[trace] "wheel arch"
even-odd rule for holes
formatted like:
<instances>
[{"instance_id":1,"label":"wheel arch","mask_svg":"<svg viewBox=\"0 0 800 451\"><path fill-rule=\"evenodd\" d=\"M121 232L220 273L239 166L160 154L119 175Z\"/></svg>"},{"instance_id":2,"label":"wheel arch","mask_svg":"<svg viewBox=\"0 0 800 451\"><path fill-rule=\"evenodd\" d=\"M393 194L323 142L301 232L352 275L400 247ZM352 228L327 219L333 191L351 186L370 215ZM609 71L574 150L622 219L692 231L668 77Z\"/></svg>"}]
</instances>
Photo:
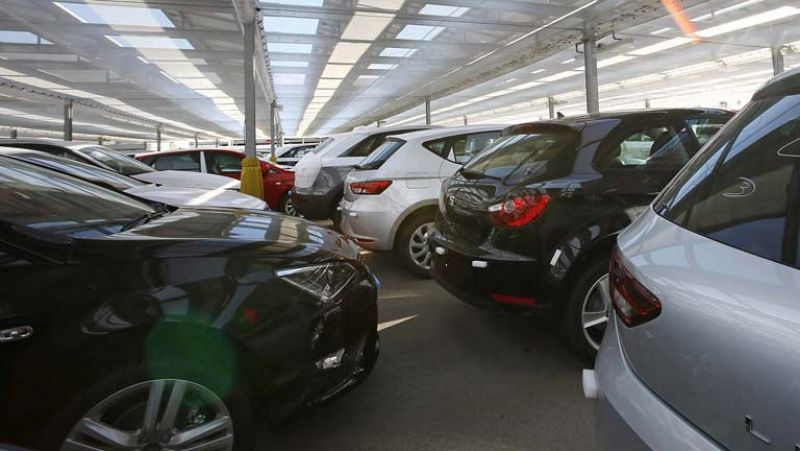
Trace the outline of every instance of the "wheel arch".
<instances>
[{"instance_id":1,"label":"wheel arch","mask_svg":"<svg viewBox=\"0 0 800 451\"><path fill-rule=\"evenodd\" d=\"M393 248L396 248L397 240L399 236L399 233L410 221L419 216L431 213L435 215L438 204L436 200L424 200L418 202L407 208L394 224L390 236L390 241L392 244Z\"/></svg>"}]
</instances>

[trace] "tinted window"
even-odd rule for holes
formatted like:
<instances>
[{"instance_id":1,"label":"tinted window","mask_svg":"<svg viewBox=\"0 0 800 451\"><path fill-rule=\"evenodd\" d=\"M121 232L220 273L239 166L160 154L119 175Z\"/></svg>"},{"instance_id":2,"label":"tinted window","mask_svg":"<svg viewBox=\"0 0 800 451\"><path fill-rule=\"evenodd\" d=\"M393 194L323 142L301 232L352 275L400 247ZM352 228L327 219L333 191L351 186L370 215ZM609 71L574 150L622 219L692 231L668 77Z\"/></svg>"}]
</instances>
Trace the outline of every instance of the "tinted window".
<instances>
[{"instance_id":1,"label":"tinted window","mask_svg":"<svg viewBox=\"0 0 800 451\"><path fill-rule=\"evenodd\" d=\"M299 146L289 150L280 157L283 158L301 158L305 155L313 150L315 146Z\"/></svg>"},{"instance_id":2,"label":"tinted window","mask_svg":"<svg viewBox=\"0 0 800 451\"><path fill-rule=\"evenodd\" d=\"M450 158L453 161L460 164L464 164L471 160L476 155L496 141L500 137L501 131L472 134L459 137L453 141Z\"/></svg>"},{"instance_id":3,"label":"tinted window","mask_svg":"<svg viewBox=\"0 0 800 451\"><path fill-rule=\"evenodd\" d=\"M242 157L238 155L232 154L225 152L207 152L205 154L207 172L215 174L236 173L241 172L242 167L241 165Z\"/></svg>"},{"instance_id":4,"label":"tinted window","mask_svg":"<svg viewBox=\"0 0 800 451\"><path fill-rule=\"evenodd\" d=\"M595 167L601 170L606 169L618 169L644 167L669 170L677 170L683 167L688 161L692 154L689 150L694 148L691 143L691 135L684 125L678 132L673 125L665 123L635 127L623 132L621 139L618 135L611 135L610 142L598 155L595 161Z\"/></svg>"},{"instance_id":5,"label":"tinted window","mask_svg":"<svg viewBox=\"0 0 800 451\"><path fill-rule=\"evenodd\" d=\"M0 167L0 221L61 235L80 236L100 236L119 232L123 225L154 211L150 206L113 191L101 188L79 179L11 160L3 158Z\"/></svg>"},{"instance_id":6,"label":"tinted window","mask_svg":"<svg viewBox=\"0 0 800 451\"><path fill-rule=\"evenodd\" d=\"M100 146L90 146L74 150L78 153L86 156L117 172L127 175L134 175L153 171L152 168L139 161L121 154L110 149Z\"/></svg>"},{"instance_id":7,"label":"tinted window","mask_svg":"<svg viewBox=\"0 0 800 451\"><path fill-rule=\"evenodd\" d=\"M719 132L728 120L728 118L721 118L705 118L687 119L687 123L697 139L699 146L702 147L710 141L712 137Z\"/></svg>"},{"instance_id":8,"label":"tinted window","mask_svg":"<svg viewBox=\"0 0 800 451\"><path fill-rule=\"evenodd\" d=\"M380 135L375 135L365 138L342 155L344 157L365 157L367 156L384 142L387 135L382 134Z\"/></svg>"},{"instance_id":9,"label":"tinted window","mask_svg":"<svg viewBox=\"0 0 800 451\"><path fill-rule=\"evenodd\" d=\"M199 157L200 159L200 153L183 153L179 154L163 155L157 157L153 166L156 170L173 170L182 171L199 172L201 167Z\"/></svg>"},{"instance_id":10,"label":"tinted window","mask_svg":"<svg viewBox=\"0 0 800 451\"><path fill-rule=\"evenodd\" d=\"M711 140L706 148L663 194L656 207L665 217L682 226L715 240L768 259L800 268L798 257L798 235L800 231L800 216L797 212L800 205L800 94L783 98L768 98L751 103L737 116L729 126Z\"/></svg>"},{"instance_id":11,"label":"tinted window","mask_svg":"<svg viewBox=\"0 0 800 451\"><path fill-rule=\"evenodd\" d=\"M109 170L68 159L63 158L42 152L21 152L10 154L10 158L47 168L91 182L99 184L119 190L124 190L144 185L145 184L135 179Z\"/></svg>"},{"instance_id":12,"label":"tinted window","mask_svg":"<svg viewBox=\"0 0 800 451\"><path fill-rule=\"evenodd\" d=\"M427 142L422 145L434 153L443 158L448 158L450 148L448 145L448 138L445 138L437 140Z\"/></svg>"},{"instance_id":13,"label":"tinted window","mask_svg":"<svg viewBox=\"0 0 800 451\"><path fill-rule=\"evenodd\" d=\"M378 169L405 144L405 141L397 139L390 139L385 142L359 164L357 169L368 170Z\"/></svg>"},{"instance_id":14,"label":"tinted window","mask_svg":"<svg viewBox=\"0 0 800 451\"><path fill-rule=\"evenodd\" d=\"M536 179L560 177L569 173L574 162L576 145L578 138L577 134L568 130L506 136L501 138L492 146L465 165L465 169L492 177L502 178L508 183L519 183Z\"/></svg>"}]
</instances>

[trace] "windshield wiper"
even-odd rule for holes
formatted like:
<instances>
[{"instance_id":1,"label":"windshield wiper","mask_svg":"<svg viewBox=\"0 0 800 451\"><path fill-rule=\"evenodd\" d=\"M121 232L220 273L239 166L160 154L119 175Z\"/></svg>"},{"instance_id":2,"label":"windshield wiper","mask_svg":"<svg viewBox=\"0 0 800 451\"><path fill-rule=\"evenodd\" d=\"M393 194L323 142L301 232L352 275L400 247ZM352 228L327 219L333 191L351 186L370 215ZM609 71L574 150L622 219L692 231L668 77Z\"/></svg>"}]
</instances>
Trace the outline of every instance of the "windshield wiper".
<instances>
[{"instance_id":1,"label":"windshield wiper","mask_svg":"<svg viewBox=\"0 0 800 451\"><path fill-rule=\"evenodd\" d=\"M121 231L123 232L134 228L147 223L153 220L163 216L170 212L170 210L166 208L160 208L155 211L148 213L134 219L123 225Z\"/></svg>"},{"instance_id":2,"label":"windshield wiper","mask_svg":"<svg viewBox=\"0 0 800 451\"><path fill-rule=\"evenodd\" d=\"M461 175L468 179L472 179L487 178L497 180L501 180L499 177L491 176L481 172L462 167L459 171Z\"/></svg>"}]
</instances>

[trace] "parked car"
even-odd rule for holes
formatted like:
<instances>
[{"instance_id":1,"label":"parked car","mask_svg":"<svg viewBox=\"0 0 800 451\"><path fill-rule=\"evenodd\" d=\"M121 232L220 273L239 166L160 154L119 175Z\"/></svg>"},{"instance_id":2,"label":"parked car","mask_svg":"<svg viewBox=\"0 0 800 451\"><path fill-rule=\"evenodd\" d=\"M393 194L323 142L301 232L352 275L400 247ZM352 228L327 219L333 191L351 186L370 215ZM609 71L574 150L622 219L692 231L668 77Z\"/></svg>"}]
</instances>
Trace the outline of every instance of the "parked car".
<instances>
[{"instance_id":1,"label":"parked car","mask_svg":"<svg viewBox=\"0 0 800 451\"><path fill-rule=\"evenodd\" d=\"M430 253L427 241L428 232L432 229L443 180L451 176L465 163L499 137L503 127L496 125L482 125L428 130L388 137L386 141L358 165L347 177L344 188L344 197L341 203L343 233L352 237L364 248L381 251L395 250L400 260L411 271L420 276L428 276L430 268Z\"/></svg>"},{"instance_id":2,"label":"parked car","mask_svg":"<svg viewBox=\"0 0 800 451\"><path fill-rule=\"evenodd\" d=\"M272 213L225 209L172 209L141 201L69 176L9 159L0 166L0 335L3 352L0 356L0 441L41 450L70 449L253 449L253 437L266 426L251 415L257 408L274 421L352 388L368 376L377 356L377 281L361 260L358 246L346 237L296 218Z\"/></svg>"},{"instance_id":3,"label":"parked car","mask_svg":"<svg viewBox=\"0 0 800 451\"><path fill-rule=\"evenodd\" d=\"M277 164L288 167L293 167L307 154L314 150L318 145L318 143L313 143L311 144L295 144L278 147L276 149ZM270 160L271 156L271 146L258 146L257 151L261 159Z\"/></svg>"},{"instance_id":4,"label":"parked car","mask_svg":"<svg viewBox=\"0 0 800 451\"><path fill-rule=\"evenodd\" d=\"M0 146L23 148L40 151L90 164L130 176L147 183L177 187L194 188L212 190L220 188L234 190L239 190L240 186L239 182L233 182L228 178L217 175L207 174L193 174L177 171L157 171L133 158L129 157L100 145L92 144L41 139L0 139Z\"/></svg>"},{"instance_id":5,"label":"parked car","mask_svg":"<svg viewBox=\"0 0 800 451\"><path fill-rule=\"evenodd\" d=\"M244 153L236 150L218 149L192 149L186 150L141 154L136 156L138 160L158 170L170 170L196 172L219 175L239 180L241 176L242 161L245 157ZM294 173L260 159L263 182L264 199L272 209L291 216L297 216L291 197L291 189L294 185Z\"/></svg>"},{"instance_id":6,"label":"parked car","mask_svg":"<svg viewBox=\"0 0 800 451\"><path fill-rule=\"evenodd\" d=\"M578 354L588 359L593 358L602 337L608 314L601 295L606 290L608 261L618 233L635 218L704 143L692 130L709 123L720 124L729 120L731 113L719 110L689 109L603 114L519 125L508 128L499 142L467 164L444 184L437 221L429 240L433 248L432 273L440 284L463 300L477 306L539 316L543 319L559 320L569 346ZM649 151L642 151L642 143L649 143Z\"/></svg>"},{"instance_id":7,"label":"parked car","mask_svg":"<svg viewBox=\"0 0 800 451\"><path fill-rule=\"evenodd\" d=\"M402 126L400 127L364 128L348 133L331 136L310 153L304 156L295 167L296 174L295 187L292 196L296 208L299 214L309 219L317 220L332 219L337 226L341 219L338 208L343 195L345 177L353 168L382 144L388 136L411 132L431 128L426 126Z\"/></svg>"},{"instance_id":8,"label":"parked car","mask_svg":"<svg viewBox=\"0 0 800 451\"><path fill-rule=\"evenodd\" d=\"M100 186L112 189L140 198L172 206L234 208L257 210L269 210L265 202L255 197L230 190L219 188L215 190L206 190L193 188L170 187L161 185L149 184L119 173L73 160L34 150L4 147L0 149L0 162L8 158L48 169L85 180Z\"/></svg>"},{"instance_id":9,"label":"parked car","mask_svg":"<svg viewBox=\"0 0 800 451\"><path fill-rule=\"evenodd\" d=\"M749 104L717 135L634 224L621 234L611 268L610 298L615 311L596 361L596 376L590 372L584 376L589 394L598 393L598 431L603 449L728 449L732 450L797 449L800 433L793 419L800 415L800 387L797 383L800 310L797 291L800 286L800 215L800 69L779 76L757 91Z\"/></svg>"}]
</instances>

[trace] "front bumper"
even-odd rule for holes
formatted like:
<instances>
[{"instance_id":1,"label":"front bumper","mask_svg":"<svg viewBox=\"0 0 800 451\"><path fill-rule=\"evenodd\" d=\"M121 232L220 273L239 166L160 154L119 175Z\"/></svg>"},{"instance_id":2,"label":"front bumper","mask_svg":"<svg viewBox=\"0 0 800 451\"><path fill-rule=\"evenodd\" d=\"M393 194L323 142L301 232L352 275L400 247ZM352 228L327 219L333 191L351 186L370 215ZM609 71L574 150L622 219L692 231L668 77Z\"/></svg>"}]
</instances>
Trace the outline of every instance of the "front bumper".
<instances>
[{"instance_id":1,"label":"front bumper","mask_svg":"<svg viewBox=\"0 0 800 451\"><path fill-rule=\"evenodd\" d=\"M340 204L342 216L341 231L346 235L351 237L361 246L366 249L380 251L388 251L393 249L393 232L397 216L384 209L371 208L368 204L365 209L361 198L353 202L344 199ZM374 196L377 200L380 196Z\"/></svg>"},{"instance_id":2,"label":"front bumper","mask_svg":"<svg viewBox=\"0 0 800 451\"><path fill-rule=\"evenodd\" d=\"M336 187L332 187L323 191L316 191L312 189L304 189L294 188L292 192L292 201L295 208L301 216L311 220L319 220L330 219L331 214L338 206L334 204L338 199L344 185Z\"/></svg>"},{"instance_id":3,"label":"front bumper","mask_svg":"<svg viewBox=\"0 0 800 451\"><path fill-rule=\"evenodd\" d=\"M547 280L547 266L534 258L528 258L516 255L485 252L480 253L458 248L437 234L433 234L429 239L432 255L432 277L445 289L463 301L476 306L492 310L510 311L521 314L535 314L543 310L552 310L558 297L558 288Z\"/></svg>"},{"instance_id":4,"label":"front bumper","mask_svg":"<svg viewBox=\"0 0 800 451\"><path fill-rule=\"evenodd\" d=\"M615 314L609 323L596 362L596 376L598 395L596 410L597 420L597 438L600 449L611 450L675 450L722 450L719 445L700 431L665 403L642 382L628 364L620 342L618 330L620 326Z\"/></svg>"}]
</instances>

